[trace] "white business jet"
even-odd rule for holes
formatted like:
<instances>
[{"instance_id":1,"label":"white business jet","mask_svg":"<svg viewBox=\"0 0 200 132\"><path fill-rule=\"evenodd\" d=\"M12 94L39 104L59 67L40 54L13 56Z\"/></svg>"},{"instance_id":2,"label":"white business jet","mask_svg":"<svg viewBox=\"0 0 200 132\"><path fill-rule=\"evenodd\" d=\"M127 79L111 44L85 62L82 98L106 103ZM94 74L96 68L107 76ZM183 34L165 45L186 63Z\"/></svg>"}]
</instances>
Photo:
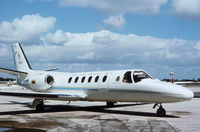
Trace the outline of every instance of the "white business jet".
<instances>
[{"instance_id":1,"label":"white business jet","mask_svg":"<svg viewBox=\"0 0 200 132\"><path fill-rule=\"evenodd\" d=\"M187 88L170 83L163 82L153 77L143 70L136 69L122 70L106 71L84 72L78 73L56 72L51 69L44 71L33 70L30 66L21 46L19 43L12 44L15 65L17 70L13 70L2 68L0 68L0 72L1 72L17 76L17 84L33 91L35 91L30 93L24 92L10 92L0 91L0 95L21 97L30 98L34 99L33 103L33 107L38 111L42 111L44 109L44 105L43 100L53 100L76 101L102 101L107 102L107 106L111 107L117 102L144 102L155 103L154 108L158 105L157 116L165 116L166 112L161 104L164 103L179 102L189 100L193 98L194 93Z\"/></svg>"}]
</instances>

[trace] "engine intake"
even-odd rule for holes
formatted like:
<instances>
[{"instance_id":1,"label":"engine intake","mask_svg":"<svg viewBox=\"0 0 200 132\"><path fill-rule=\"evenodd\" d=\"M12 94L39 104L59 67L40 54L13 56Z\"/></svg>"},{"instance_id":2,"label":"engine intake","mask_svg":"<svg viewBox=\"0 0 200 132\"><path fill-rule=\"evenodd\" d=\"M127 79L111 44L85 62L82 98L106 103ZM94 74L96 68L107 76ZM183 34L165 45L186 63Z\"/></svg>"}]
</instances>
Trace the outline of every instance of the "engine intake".
<instances>
[{"instance_id":1,"label":"engine intake","mask_svg":"<svg viewBox=\"0 0 200 132\"><path fill-rule=\"evenodd\" d=\"M51 75L47 75L45 79L45 80L48 85L52 85L54 83L54 79Z\"/></svg>"}]
</instances>

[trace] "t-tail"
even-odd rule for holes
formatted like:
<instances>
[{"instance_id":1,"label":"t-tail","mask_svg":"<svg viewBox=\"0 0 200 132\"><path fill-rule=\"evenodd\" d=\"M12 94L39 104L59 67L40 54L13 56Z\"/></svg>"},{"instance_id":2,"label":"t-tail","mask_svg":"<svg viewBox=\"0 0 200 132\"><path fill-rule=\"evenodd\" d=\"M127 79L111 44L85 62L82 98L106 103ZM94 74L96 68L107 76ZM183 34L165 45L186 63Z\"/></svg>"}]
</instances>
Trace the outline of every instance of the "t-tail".
<instances>
[{"instance_id":1,"label":"t-tail","mask_svg":"<svg viewBox=\"0 0 200 132\"><path fill-rule=\"evenodd\" d=\"M12 45L13 52L13 56L15 64L16 70L18 71L27 72L31 70L31 67L27 59L21 46L20 43L16 43Z\"/></svg>"},{"instance_id":2,"label":"t-tail","mask_svg":"<svg viewBox=\"0 0 200 132\"><path fill-rule=\"evenodd\" d=\"M32 69L31 68L29 63L20 44L21 43L16 43L12 45L13 52L13 56L16 68L17 71L28 72Z\"/></svg>"},{"instance_id":3,"label":"t-tail","mask_svg":"<svg viewBox=\"0 0 200 132\"><path fill-rule=\"evenodd\" d=\"M13 53L14 61L16 69L17 70L13 70L2 68L0 68L0 72L2 72L8 74L18 76L16 77L20 80L23 80L28 74L31 70L31 69L30 65L28 61L20 44L21 43L14 43L16 44L12 44Z\"/></svg>"}]
</instances>

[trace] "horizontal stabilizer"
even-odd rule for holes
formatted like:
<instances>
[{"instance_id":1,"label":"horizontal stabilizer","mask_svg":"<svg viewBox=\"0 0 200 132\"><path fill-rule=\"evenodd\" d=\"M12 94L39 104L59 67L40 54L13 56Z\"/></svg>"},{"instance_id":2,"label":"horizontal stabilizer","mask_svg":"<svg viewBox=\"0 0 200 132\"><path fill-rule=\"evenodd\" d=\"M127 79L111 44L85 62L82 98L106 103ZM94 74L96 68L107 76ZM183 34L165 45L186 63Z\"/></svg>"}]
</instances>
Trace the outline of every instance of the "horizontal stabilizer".
<instances>
[{"instance_id":1,"label":"horizontal stabilizer","mask_svg":"<svg viewBox=\"0 0 200 132\"><path fill-rule=\"evenodd\" d=\"M47 71L54 71L59 69L57 67L55 68L44 70Z\"/></svg>"},{"instance_id":2,"label":"horizontal stabilizer","mask_svg":"<svg viewBox=\"0 0 200 132\"><path fill-rule=\"evenodd\" d=\"M12 75L16 76L20 75L18 76L24 76L28 74L29 73L19 71L13 70L2 68L0 68L0 72L1 72Z\"/></svg>"}]
</instances>

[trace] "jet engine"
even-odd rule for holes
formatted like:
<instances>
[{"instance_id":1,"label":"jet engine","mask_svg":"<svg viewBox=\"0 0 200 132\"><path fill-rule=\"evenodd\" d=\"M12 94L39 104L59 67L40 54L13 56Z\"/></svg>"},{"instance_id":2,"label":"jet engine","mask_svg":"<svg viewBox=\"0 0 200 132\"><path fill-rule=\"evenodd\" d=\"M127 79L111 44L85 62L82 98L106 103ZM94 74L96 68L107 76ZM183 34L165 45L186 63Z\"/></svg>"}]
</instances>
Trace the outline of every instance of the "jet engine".
<instances>
[{"instance_id":1,"label":"jet engine","mask_svg":"<svg viewBox=\"0 0 200 132\"><path fill-rule=\"evenodd\" d=\"M54 83L54 79L53 76L49 75L33 75L29 77L29 81L28 85L29 83L29 88L33 90L34 91L44 91L52 87Z\"/></svg>"}]
</instances>

